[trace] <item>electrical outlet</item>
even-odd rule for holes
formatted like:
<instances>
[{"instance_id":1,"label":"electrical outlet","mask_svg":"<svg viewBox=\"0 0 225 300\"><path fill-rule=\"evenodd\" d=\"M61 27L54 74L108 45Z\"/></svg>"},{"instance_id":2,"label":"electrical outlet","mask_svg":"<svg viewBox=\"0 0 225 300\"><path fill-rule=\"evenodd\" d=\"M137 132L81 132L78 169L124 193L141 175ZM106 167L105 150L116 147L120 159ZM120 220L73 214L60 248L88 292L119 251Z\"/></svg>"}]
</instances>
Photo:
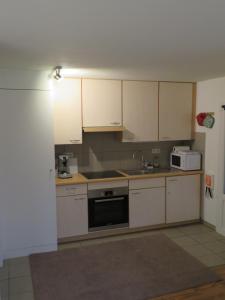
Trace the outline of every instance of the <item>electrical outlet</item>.
<instances>
[{"instance_id":1,"label":"electrical outlet","mask_svg":"<svg viewBox=\"0 0 225 300\"><path fill-rule=\"evenodd\" d=\"M152 148L152 154L160 154L160 148Z\"/></svg>"}]
</instances>

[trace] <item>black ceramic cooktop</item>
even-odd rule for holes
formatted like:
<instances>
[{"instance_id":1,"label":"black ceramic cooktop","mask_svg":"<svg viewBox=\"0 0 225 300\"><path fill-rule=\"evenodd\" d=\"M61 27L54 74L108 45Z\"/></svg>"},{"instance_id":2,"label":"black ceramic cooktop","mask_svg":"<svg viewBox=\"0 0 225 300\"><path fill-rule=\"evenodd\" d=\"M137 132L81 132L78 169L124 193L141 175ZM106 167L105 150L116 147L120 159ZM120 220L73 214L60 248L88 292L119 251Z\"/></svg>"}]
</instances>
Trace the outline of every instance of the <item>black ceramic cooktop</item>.
<instances>
[{"instance_id":1,"label":"black ceramic cooktop","mask_svg":"<svg viewBox=\"0 0 225 300\"><path fill-rule=\"evenodd\" d=\"M124 177L124 175L123 175L118 172L114 170L110 171L106 171L96 172L88 172L80 173L88 179L94 179L109 178L120 177Z\"/></svg>"}]
</instances>

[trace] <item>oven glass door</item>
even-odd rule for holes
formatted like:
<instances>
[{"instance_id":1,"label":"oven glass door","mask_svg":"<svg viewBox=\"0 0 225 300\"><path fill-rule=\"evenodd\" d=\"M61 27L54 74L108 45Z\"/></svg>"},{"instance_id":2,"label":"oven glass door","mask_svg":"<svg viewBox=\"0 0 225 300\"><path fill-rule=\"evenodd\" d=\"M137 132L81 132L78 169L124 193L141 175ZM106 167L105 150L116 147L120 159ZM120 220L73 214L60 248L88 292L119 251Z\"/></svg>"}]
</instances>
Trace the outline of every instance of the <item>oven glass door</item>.
<instances>
[{"instance_id":1,"label":"oven glass door","mask_svg":"<svg viewBox=\"0 0 225 300\"><path fill-rule=\"evenodd\" d=\"M109 197L89 199L89 228L110 226L120 224L124 224L128 223L128 195L123 195L121 196Z\"/></svg>"}]
</instances>

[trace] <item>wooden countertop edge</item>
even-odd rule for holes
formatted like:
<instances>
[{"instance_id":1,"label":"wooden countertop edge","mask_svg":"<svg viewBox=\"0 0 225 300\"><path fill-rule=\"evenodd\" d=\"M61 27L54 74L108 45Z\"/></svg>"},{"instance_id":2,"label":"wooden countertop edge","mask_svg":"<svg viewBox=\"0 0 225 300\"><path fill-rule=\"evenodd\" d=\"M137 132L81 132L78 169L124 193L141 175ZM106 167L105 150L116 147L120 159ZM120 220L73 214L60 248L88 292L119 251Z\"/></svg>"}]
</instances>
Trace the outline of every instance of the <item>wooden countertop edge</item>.
<instances>
[{"instance_id":1,"label":"wooden countertop edge","mask_svg":"<svg viewBox=\"0 0 225 300\"><path fill-rule=\"evenodd\" d=\"M79 173L72 178L66 179L62 179L56 178L56 186L60 186L78 184L98 183L102 182L119 181L124 180L141 179L154 178L167 177L180 176L191 175L200 174L204 174L204 170L190 171L181 171L180 170L176 171L166 172L162 173L152 174L132 175L126 175L126 173L119 171L120 173L124 175L124 177L107 178L97 179L87 179Z\"/></svg>"}]
</instances>

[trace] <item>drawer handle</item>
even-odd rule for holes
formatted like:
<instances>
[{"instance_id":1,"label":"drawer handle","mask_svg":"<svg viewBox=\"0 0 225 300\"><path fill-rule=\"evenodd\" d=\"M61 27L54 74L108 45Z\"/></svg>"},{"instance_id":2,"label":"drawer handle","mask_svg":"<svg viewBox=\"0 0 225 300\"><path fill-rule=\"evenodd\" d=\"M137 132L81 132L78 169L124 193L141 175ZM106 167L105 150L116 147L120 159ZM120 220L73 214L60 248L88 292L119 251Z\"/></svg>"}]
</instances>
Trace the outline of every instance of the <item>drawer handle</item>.
<instances>
[{"instance_id":1,"label":"drawer handle","mask_svg":"<svg viewBox=\"0 0 225 300\"><path fill-rule=\"evenodd\" d=\"M109 124L116 125L120 125L120 122L112 122Z\"/></svg>"},{"instance_id":2,"label":"drawer handle","mask_svg":"<svg viewBox=\"0 0 225 300\"><path fill-rule=\"evenodd\" d=\"M133 192L132 195L140 195L140 192Z\"/></svg>"},{"instance_id":3,"label":"drawer handle","mask_svg":"<svg viewBox=\"0 0 225 300\"><path fill-rule=\"evenodd\" d=\"M72 143L76 143L80 142L80 139L76 140L74 139L70 139L71 144Z\"/></svg>"},{"instance_id":4,"label":"drawer handle","mask_svg":"<svg viewBox=\"0 0 225 300\"><path fill-rule=\"evenodd\" d=\"M73 188L66 188L67 191L73 190L77 190L77 188L75 187Z\"/></svg>"},{"instance_id":5,"label":"drawer handle","mask_svg":"<svg viewBox=\"0 0 225 300\"><path fill-rule=\"evenodd\" d=\"M77 200L85 200L85 198L74 198L75 202Z\"/></svg>"},{"instance_id":6,"label":"drawer handle","mask_svg":"<svg viewBox=\"0 0 225 300\"><path fill-rule=\"evenodd\" d=\"M162 139L166 139L167 140L171 138L169 137L162 137Z\"/></svg>"},{"instance_id":7,"label":"drawer handle","mask_svg":"<svg viewBox=\"0 0 225 300\"><path fill-rule=\"evenodd\" d=\"M175 179L168 179L168 182L177 182L179 180Z\"/></svg>"}]
</instances>

